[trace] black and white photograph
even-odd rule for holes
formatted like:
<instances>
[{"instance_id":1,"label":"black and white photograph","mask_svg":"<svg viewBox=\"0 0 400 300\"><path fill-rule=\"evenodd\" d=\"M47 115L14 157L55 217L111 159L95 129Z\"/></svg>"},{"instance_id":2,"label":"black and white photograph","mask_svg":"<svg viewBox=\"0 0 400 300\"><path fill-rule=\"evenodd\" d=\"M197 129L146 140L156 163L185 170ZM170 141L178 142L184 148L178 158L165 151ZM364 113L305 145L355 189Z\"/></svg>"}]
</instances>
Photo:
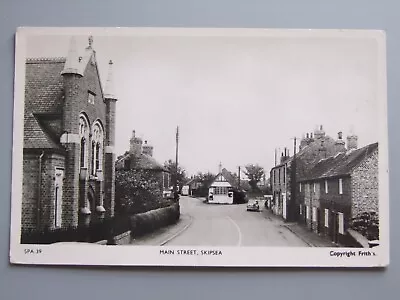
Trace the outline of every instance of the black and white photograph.
<instances>
[{"instance_id":1,"label":"black and white photograph","mask_svg":"<svg viewBox=\"0 0 400 300\"><path fill-rule=\"evenodd\" d=\"M130 28L26 28L18 28L16 38L14 120L10 262L25 264L241 267L382 267L389 263L389 236L388 149L386 75L386 41L384 32L371 30L272 29Z\"/></svg>"}]
</instances>

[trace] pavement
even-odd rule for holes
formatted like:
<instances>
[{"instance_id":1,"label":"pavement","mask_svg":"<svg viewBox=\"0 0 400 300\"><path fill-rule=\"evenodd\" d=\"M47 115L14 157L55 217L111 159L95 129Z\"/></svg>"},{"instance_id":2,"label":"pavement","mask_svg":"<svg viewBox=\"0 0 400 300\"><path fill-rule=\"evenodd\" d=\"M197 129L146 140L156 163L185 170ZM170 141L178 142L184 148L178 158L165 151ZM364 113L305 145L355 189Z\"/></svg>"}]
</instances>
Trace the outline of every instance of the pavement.
<instances>
[{"instance_id":1,"label":"pavement","mask_svg":"<svg viewBox=\"0 0 400 300\"><path fill-rule=\"evenodd\" d=\"M167 226L156 231L152 233L132 240L131 245L136 245L157 246L162 246L166 244L171 240L180 234L189 227L192 223L193 219L190 215L186 214L181 214L179 219L177 223Z\"/></svg>"},{"instance_id":2,"label":"pavement","mask_svg":"<svg viewBox=\"0 0 400 300\"><path fill-rule=\"evenodd\" d=\"M277 219L270 216L263 211L264 207L260 204L262 211L258 212L248 212L246 209L246 204L230 205L210 205L202 202L203 199L182 196L180 200L181 212L181 220L176 224L162 229L152 234L133 241L132 245L160 245L183 246L258 246L307 247L311 245L305 241L296 234L286 227Z\"/></svg>"},{"instance_id":3,"label":"pavement","mask_svg":"<svg viewBox=\"0 0 400 300\"><path fill-rule=\"evenodd\" d=\"M271 220L274 220L275 224L278 226L284 227L289 230L294 234L301 239L308 245L311 247L337 247L337 245L326 238L321 236L305 227L299 224L294 222L288 223L286 222L279 216L274 215L271 211L264 210L265 217Z\"/></svg>"}]
</instances>

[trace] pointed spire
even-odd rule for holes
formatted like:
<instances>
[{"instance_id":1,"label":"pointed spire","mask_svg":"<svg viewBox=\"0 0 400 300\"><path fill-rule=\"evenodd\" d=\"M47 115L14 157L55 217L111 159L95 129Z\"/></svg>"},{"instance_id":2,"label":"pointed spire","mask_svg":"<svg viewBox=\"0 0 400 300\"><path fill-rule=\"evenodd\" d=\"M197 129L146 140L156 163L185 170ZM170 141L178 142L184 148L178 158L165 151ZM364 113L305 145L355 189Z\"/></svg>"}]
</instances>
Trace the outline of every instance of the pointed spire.
<instances>
[{"instance_id":1,"label":"pointed spire","mask_svg":"<svg viewBox=\"0 0 400 300\"><path fill-rule=\"evenodd\" d=\"M109 62L109 68L107 81L105 87L104 95L106 99L117 99L115 93L114 85L113 72L113 63L111 59Z\"/></svg>"},{"instance_id":2,"label":"pointed spire","mask_svg":"<svg viewBox=\"0 0 400 300\"><path fill-rule=\"evenodd\" d=\"M92 49L93 41L93 37L91 34L88 38L88 47L86 48Z\"/></svg>"},{"instance_id":3,"label":"pointed spire","mask_svg":"<svg viewBox=\"0 0 400 300\"><path fill-rule=\"evenodd\" d=\"M78 74L82 76L83 76L82 72L81 71L82 67L80 66L82 62L82 58L78 56L78 53L76 47L76 40L74 36L72 36L70 40L70 44L67 57L66 60L63 71L62 70L61 74Z\"/></svg>"}]
</instances>

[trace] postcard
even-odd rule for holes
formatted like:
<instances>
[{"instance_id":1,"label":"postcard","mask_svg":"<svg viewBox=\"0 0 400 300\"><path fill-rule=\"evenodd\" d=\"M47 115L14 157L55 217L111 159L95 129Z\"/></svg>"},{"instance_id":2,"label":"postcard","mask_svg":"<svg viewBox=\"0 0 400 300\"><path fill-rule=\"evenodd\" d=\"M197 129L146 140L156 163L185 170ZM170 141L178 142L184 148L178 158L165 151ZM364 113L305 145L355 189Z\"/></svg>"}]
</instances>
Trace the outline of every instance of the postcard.
<instances>
[{"instance_id":1,"label":"postcard","mask_svg":"<svg viewBox=\"0 0 400 300\"><path fill-rule=\"evenodd\" d=\"M10 262L15 264L64 265L235 267L383 267L389 264L389 187L385 32L378 30L362 30L199 28L46 28L22 27L17 29L16 38L10 248Z\"/></svg>"}]
</instances>

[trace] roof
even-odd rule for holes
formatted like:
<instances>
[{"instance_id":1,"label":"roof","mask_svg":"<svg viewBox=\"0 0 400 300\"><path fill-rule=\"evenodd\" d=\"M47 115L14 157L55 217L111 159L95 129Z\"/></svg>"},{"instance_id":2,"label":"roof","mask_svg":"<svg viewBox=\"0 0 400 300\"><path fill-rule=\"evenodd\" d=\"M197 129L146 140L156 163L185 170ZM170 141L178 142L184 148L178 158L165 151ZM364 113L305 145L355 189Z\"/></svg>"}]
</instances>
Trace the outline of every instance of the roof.
<instances>
[{"instance_id":1,"label":"roof","mask_svg":"<svg viewBox=\"0 0 400 300\"><path fill-rule=\"evenodd\" d=\"M45 132L36 116L31 113L26 113L24 116L24 149L47 149L62 150L62 147L52 139L50 135Z\"/></svg>"},{"instance_id":2,"label":"roof","mask_svg":"<svg viewBox=\"0 0 400 300\"><path fill-rule=\"evenodd\" d=\"M354 168L355 168L367 158L374 152L378 149L378 143L374 143L366 146L362 148L356 150L352 150L329 157L325 159L320 160L301 181L304 181L316 179L341 176L350 175Z\"/></svg>"},{"instance_id":3,"label":"roof","mask_svg":"<svg viewBox=\"0 0 400 300\"><path fill-rule=\"evenodd\" d=\"M231 186L235 188L239 188L239 180L230 172L227 169L223 168L220 173L217 174L214 179L210 185L212 185L218 177L218 176L222 175ZM244 180L241 180L240 183L240 188L244 190L249 190L250 188L250 186L248 182Z\"/></svg>"},{"instance_id":4,"label":"roof","mask_svg":"<svg viewBox=\"0 0 400 300\"><path fill-rule=\"evenodd\" d=\"M65 58L38 58L36 59L26 59L25 104L25 108L26 112L45 113L58 113L62 111L63 103L63 77L60 75L65 63Z\"/></svg>"},{"instance_id":5,"label":"roof","mask_svg":"<svg viewBox=\"0 0 400 300\"><path fill-rule=\"evenodd\" d=\"M167 171L167 170L163 165L156 161L153 157L143 153L141 153L137 158L136 165L135 169L152 170L154 170ZM127 152L118 159L117 158L116 164L121 164L123 160L124 161L128 159L130 159L130 154L131 153Z\"/></svg>"}]
</instances>

